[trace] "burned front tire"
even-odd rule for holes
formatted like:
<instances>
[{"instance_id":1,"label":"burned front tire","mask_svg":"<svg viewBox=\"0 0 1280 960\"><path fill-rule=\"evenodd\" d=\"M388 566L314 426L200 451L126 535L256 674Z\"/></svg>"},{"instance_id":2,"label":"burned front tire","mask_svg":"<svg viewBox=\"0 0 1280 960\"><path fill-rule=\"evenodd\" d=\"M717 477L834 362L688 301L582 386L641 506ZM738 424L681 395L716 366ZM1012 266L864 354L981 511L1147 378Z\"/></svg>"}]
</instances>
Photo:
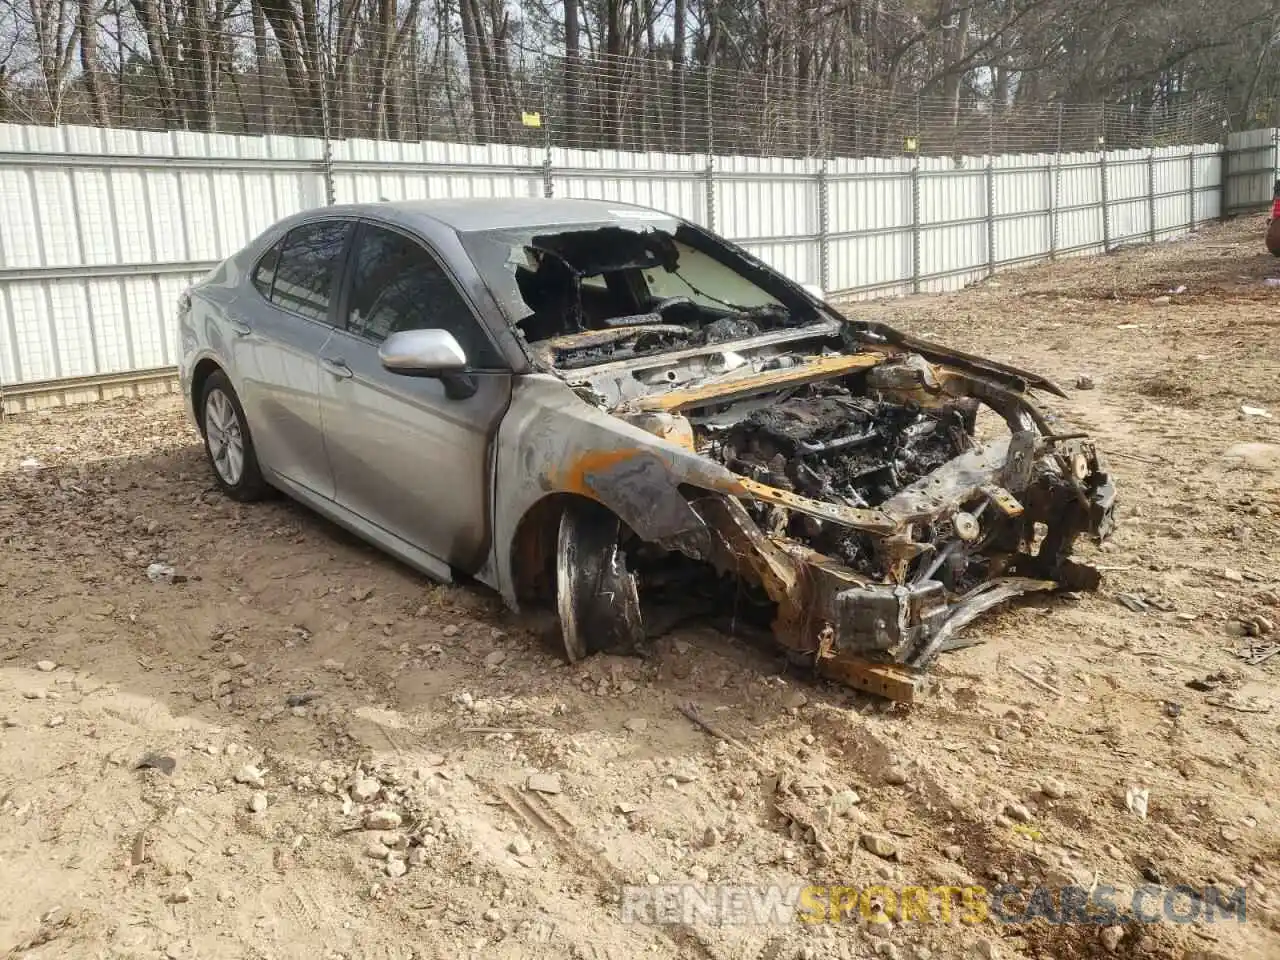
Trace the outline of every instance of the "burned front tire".
<instances>
[{"instance_id":1,"label":"burned front tire","mask_svg":"<svg viewBox=\"0 0 1280 960\"><path fill-rule=\"evenodd\" d=\"M571 663L597 652L630 653L643 644L645 634L641 615L636 577L630 569L623 544L626 532L617 516L597 504L585 501L570 504L563 512L558 532L556 566L557 607L566 656Z\"/></svg>"}]
</instances>

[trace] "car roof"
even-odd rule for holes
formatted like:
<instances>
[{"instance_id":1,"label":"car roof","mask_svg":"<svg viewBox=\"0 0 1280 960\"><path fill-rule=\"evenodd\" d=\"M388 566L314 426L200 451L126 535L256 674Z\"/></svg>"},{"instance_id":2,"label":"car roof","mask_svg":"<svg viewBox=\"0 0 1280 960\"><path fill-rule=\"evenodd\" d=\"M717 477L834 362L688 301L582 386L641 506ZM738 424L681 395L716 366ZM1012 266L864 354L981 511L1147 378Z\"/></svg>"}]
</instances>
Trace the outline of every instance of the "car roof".
<instances>
[{"instance_id":1,"label":"car roof","mask_svg":"<svg viewBox=\"0 0 1280 960\"><path fill-rule=\"evenodd\" d=\"M610 223L629 224L653 219L670 220L673 215L645 207L619 202L557 198L466 198L393 201L353 204L322 208L327 214L363 216L413 226L423 220L431 220L461 233L495 229L559 225Z\"/></svg>"}]
</instances>

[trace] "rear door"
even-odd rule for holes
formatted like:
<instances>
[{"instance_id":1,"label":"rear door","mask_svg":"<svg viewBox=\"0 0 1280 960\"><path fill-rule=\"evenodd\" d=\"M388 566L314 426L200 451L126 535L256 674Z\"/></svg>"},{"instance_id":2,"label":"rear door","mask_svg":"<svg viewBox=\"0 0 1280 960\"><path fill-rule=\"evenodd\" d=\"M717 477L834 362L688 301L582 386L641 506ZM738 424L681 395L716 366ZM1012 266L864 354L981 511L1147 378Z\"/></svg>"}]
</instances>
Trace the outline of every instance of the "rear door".
<instances>
[{"instance_id":1,"label":"rear door","mask_svg":"<svg viewBox=\"0 0 1280 960\"><path fill-rule=\"evenodd\" d=\"M269 470L325 498L334 498L334 481L324 447L319 408L319 356L337 321L337 296L341 265L355 232L355 220L326 219L296 226L261 258L250 276L259 296L254 309L234 322L233 368L238 380L237 386L260 462Z\"/></svg>"},{"instance_id":2,"label":"rear door","mask_svg":"<svg viewBox=\"0 0 1280 960\"><path fill-rule=\"evenodd\" d=\"M487 556L490 524L491 447L510 396L511 377L506 364L484 330L472 306L435 253L419 239L384 225L361 223L350 258L342 321L320 354L320 394L325 440L339 504L410 544L459 569L474 572ZM382 367L376 352L386 336L402 330L434 328L450 330L463 348L469 360L469 387L456 377L452 382L393 374Z\"/></svg>"}]
</instances>

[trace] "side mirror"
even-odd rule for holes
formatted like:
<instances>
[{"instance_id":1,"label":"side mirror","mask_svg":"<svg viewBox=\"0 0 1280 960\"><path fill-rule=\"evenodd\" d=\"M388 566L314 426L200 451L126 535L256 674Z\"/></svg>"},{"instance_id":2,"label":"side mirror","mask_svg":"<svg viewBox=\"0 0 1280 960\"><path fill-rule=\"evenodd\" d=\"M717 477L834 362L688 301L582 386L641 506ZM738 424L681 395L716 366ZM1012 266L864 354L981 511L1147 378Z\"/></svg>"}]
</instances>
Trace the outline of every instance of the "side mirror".
<instances>
[{"instance_id":1,"label":"side mirror","mask_svg":"<svg viewBox=\"0 0 1280 960\"><path fill-rule=\"evenodd\" d=\"M467 367L467 359L464 351L450 332L440 329L424 329L395 332L385 339L378 351L379 360L388 371L408 376L436 377L451 373L463 373Z\"/></svg>"}]
</instances>

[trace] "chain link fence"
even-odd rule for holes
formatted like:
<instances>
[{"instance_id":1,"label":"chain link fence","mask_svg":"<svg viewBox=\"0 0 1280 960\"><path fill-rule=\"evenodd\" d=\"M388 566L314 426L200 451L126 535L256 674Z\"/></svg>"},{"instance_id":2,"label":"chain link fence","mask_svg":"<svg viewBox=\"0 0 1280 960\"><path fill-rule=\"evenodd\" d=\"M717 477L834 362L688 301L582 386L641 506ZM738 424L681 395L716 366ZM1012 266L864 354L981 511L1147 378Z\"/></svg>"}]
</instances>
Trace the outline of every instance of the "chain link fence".
<instances>
[{"instance_id":1,"label":"chain link fence","mask_svg":"<svg viewBox=\"0 0 1280 960\"><path fill-rule=\"evenodd\" d=\"M568 56L525 50L503 40L462 43L448 31L424 29L406 20L384 29L369 21L327 24L282 15L283 5L232 6L222 20L208 25L150 23L138 13L155 7L136 2L123 13L117 1L106 6L102 26L111 42L74 57L70 38L0 74L0 122L27 124L85 124L105 127L473 143L780 157L943 155L1070 152L1220 141L1226 115L1218 99L1187 94L1168 95L1140 104L1029 103L958 81L942 94L904 92L767 69L751 72L701 63L590 53Z\"/></svg>"}]
</instances>

